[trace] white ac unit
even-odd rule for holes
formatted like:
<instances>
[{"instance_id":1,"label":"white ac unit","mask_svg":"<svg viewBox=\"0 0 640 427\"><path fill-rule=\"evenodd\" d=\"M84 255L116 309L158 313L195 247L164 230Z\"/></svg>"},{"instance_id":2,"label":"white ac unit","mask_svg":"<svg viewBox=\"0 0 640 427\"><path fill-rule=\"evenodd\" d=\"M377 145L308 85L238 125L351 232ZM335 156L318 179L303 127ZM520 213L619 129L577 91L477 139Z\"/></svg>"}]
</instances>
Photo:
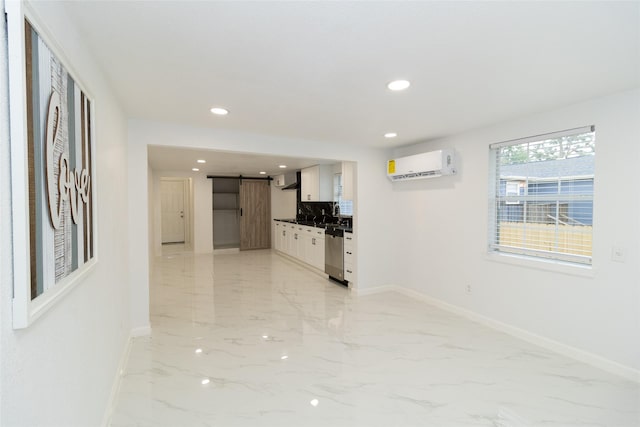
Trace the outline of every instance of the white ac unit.
<instances>
[{"instance_id":1,"label":"white ac unit","mask_svg":"<svg viewBox=\"0 0 640 427\"><path fill-rule=\"evenodd\" d=\"M438 177L444 175L451 175L456 173L454 150L450 149L443 149L394 159L387 161L387 175L390 180L395 182L400 181L420 179Z\"/></svg>"}]
</instances>

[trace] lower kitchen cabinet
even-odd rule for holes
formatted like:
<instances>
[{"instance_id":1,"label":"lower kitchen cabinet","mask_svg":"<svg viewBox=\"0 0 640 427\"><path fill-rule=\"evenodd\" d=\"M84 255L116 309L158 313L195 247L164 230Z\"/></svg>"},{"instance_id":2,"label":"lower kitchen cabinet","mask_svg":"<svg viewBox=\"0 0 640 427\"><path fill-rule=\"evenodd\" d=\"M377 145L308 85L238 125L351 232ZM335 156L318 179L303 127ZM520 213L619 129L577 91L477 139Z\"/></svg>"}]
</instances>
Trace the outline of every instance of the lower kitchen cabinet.
<instances>
[{"instance_id":1,"label":"lower kitchen cabinet","mask_svg":"<svg viewBox=\"0 0 640 427\"><path fill-rule=\"evenodd\" d=\"M286 233L285 253L291 256L296 257L298 252L297 247L297 236L295 231L295 225L287 224L286 229L287 235Z\"/></svg>"},{"instance_id":2,"label":"lower kitchen cabinet","mask_svg":"<svg viewBox=\"0 0 640 427\"><path fill-rule=\"evenodd\" d=\"M349 282L353 282L355 278L355 273L354 275L355 267L355 246L354 237L353 233L345 232L344 235L344 279Z\"/></svg>"},{"instance_id":3,"label":"lower kitchen cabinet","mask_svg":"<svg viewBox=\"0 0 640 427\"><path fill-rule=\"evenodd\" d=\"M325 267L325 237L324 230L319 230L316 228L312 228L310 236L310 245L308 246L309 250L307 252L307 263L310 264L316 268L324 271Z\"/></svg>"},{"instance_id":4,"label":"lower kitchen cabinet","mask_svg":"<svg viewBox=\"0 0 640 427\"><path fill-rule=\"evenodd\" d=\"M275 245L275 249L311 266L320 270L324 271L325 253L325 238L324 229L317 228L277 221L274 221L276 238Z\"/></svg>"}]
</instances>

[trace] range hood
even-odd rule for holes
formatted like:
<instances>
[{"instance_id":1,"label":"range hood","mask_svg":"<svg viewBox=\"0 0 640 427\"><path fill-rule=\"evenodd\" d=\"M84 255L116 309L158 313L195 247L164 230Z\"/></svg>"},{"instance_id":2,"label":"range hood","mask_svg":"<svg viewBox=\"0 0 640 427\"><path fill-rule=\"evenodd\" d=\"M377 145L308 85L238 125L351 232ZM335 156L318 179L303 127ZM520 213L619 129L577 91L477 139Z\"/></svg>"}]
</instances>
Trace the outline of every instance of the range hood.
<instances>
[{"instance_id":1,"label":"range hood","mask_svg":"<svg viewBox=\"0 0 640 427\"><path fill-rule=\"evenodd\" d=\"M300 188L299 180L297 172L290 172L290 173L279 175L274 178L274 185L277 187L281 187L282 190L295 190Z\"/></svg>"},{"instance_id":2,"label":"range hood","mask_svg":"<svg viewBox=\"0 0 640 427\"><path fill-rule=\"evenodd\" d=\"M289 184L282 188L282 190L296 190L300 188L300 184L296 179L294 183Z\"/></svg>"}]
</instances>

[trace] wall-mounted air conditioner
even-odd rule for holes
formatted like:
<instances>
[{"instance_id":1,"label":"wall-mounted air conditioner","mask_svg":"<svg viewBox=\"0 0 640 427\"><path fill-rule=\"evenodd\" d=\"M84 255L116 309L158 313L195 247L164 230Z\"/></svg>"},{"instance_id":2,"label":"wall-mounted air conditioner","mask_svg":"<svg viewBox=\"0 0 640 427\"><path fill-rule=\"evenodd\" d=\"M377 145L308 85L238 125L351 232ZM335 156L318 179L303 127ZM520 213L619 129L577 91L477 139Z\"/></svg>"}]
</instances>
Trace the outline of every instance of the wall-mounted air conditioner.
<instances>
[{"instance_id":1,"label":"wall-mounted air conditioner","mask_svg":"<svg viewBox=\"0 0 640 427\"><path fill-rule=\"evenodd\" d=\"M394 159L387 161L387 176L393 182L437 177L444 175L451 175L456 173L454 150L450 149L443 149Z\"/></svg>"}]
</instances>

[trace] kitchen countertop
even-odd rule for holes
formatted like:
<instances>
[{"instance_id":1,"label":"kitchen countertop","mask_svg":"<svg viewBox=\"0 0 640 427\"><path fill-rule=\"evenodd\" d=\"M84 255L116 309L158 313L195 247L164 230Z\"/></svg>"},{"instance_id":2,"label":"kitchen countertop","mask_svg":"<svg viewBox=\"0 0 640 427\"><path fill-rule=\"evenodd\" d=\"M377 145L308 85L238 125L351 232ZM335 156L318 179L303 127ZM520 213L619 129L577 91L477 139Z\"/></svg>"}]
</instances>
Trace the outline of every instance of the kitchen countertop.
<instances>
[{"instance_id":1,"label":"kitchen countertop","mask_svg":"<svg viewBox=\"0 0 640 427\"><path fill-rule=\"evenodd\" d=\"M303 221L291 218L292 219L274 219L277 221L300 225L313 227L325 229L330 228L339 229L352 233L353 231L351 226L333 223L318 223L311 221Z\"/></svg>"}]
</instances>

